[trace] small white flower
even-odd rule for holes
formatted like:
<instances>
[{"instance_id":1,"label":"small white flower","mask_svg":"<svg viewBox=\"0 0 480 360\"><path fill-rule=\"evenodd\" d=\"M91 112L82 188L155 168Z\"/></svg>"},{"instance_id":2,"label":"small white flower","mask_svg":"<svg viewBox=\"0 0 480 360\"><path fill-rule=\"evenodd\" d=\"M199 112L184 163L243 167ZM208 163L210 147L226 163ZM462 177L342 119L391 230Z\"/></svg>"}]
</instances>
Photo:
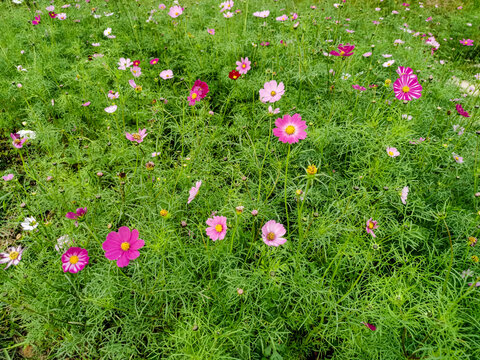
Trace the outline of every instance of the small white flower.
<instances>
[{"instance_id":1,"label":"small white flower","mask_svg":"<svg viewBox=\"0 0 480 360\"><path fill-rule=\"evenodd\" d=\"M12 0L13 3L18 4L22 4L23 0Z\"/></svg>"},{"instance_id":2,"label":"small white flower","mask_svg":"<svg viewBox=\"0 0 480 360\"><path fill-rule=\"evenodd\" d=\"M390 60L388 61L384 63L383 62L383 67L389 67L395 63L395 60Z\"/></svg>"},{"instance_id":3,"label":"small white flower","mask_svg":"<svg viewBox=\"0 0 480 360\"><path fill-rule=\"evenodd\" d=\"M107 37L111 35L112 33L112 29L110 28L106 28L108 29L105 29L103 33L105 37L106 36Z\"/></svg>"},{"instance_id":4,"label":"small white flower","mask_svg":"<svg viewBox=\"0 0 480 360\"><path fill-rule=\"evenodd\" d=\"M402 189L401 196L401 200L404 205L406 204L407 197L409 192L409 188L410 187L406 186Z\"/></svg>"},{"instance_id":5,"label":"small white flower","mask_svg":"<svg viewBox=\"0 0 480 360\"><path fill-rule=\"evenodd\" d=\"M24 222L21 223L21 225L23 229L28 231L33 230L37 227L38 227L38 224L34 217L26 217L24 221Z\"/></svg>"},{"instance_id":6,"label":"small white flower","mask_svg":"<svg viewBox=\"0 0 480 360\"><path fill-rule=\"evenodd\" d=\"M18 71L23 71L27 72L27 69L23 68L22 65L19 65L16 67Z\"/></svg>"},{"instance_id":7,"label":"small white flower","mask_svg":"<svg viewBox=\"0 0 480 360\"><path fill-rule=\"evenodd\" d=\"M64 235L57 239L57 244L55 245L55 249L57 252L61 252L66 246L71 246L73 243L73 239L70 238L69 235Z\"/></svg>"},{"instance_id":8,"label":"small white flower","mask_svg":"<svg viewBox=\"0 0 480 360\"><path fill-rule=\"evenodd\" d=\"M344 80L348 80L351 76L351 75L347 73L343 73L341 76L341 79Z\"/></svg>"},{"instance_id":9,"label":"small white flower","mask_svg":"<svg viewBox=\"0 0 480 360\"><path fill-rule=\"evenodd\" d=\"M17 133L19 134L21 138L29 138L27 139L32 140L36 138L36 132L31 130L19 130Z\"/></svg>"}]
</instances>

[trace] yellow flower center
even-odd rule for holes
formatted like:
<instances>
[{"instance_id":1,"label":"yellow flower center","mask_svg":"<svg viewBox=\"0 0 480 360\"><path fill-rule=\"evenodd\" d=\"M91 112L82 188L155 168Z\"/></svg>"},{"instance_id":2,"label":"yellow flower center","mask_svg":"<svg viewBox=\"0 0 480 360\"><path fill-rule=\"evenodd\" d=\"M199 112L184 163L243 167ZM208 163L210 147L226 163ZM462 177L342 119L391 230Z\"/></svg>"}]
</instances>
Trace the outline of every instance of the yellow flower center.
<instances>
[{"instance_id":1,"label":"yellow flower center","mask_svg":"<svg viewBox=\"0 0 480 360\"><path fill-rule=\"evenodd\" d=\"M317 173L317 169L315 165L311 165L307 167L307 174L312 175L316 174Z\"/></svg>"},{"instance_id":2,"label":"yellow flower center","mask_svg":"<svg viewBox=\"0 0 480 360\"><path fill-rule=\"evenodd\" d=\"M10 252L9 256L10 260L14 260L18 258L19 254L17 251L14 251Z\"/></svg>"},{"instance_id":3,"label":"yellow flower center","mask_svg":"<svg viewBox=\"0 0 480 360\"><path fill-rule=\"evenodd\" d=\"M74 264L78 263L79 259L79 257L75 255L70 257L69 262L72 264Z\"/></svg>"},{"instance_id":4,"label":"yellow flower center","mask_svg":"<svg viewBox=\"0 0 480 360\"><path fill-rule=\"evenodd\" d=\"M373 229L374 225L371 221L368 226L370 229Z\"/></svg>"},{"instance_id":5,"label":"yellow flower center","mask_svg":"<svg viewBox=\"0 0 480 360\"><path fill-rule=\"evenodd\" d=\"M135 87L135 91L140 92L142 91L142 87L138 85L138 86Z\"/></svg>"},{"instance_id":6,"label":"yellow flower center","mask_svg":"<svg viewBox=\"0 0 480 360\"><path fill-rule=\"evenodd\" d=\"M410 90L411 89L407 86L404 86L402 89L402 90L404 93L408 93Z\"/></svg>"},{"instance_id":7,"label":"yellow flower center","mask_svg":"<svg viewBox=\"0 0 480 360\"><path fill-rule=\"evenodd\" d=\"M215 230L219 233L223 231L223 226L221 224L217 224L215 227Z\"/></svg>"},{"instance_id":8,"label":"yellow flower center","mask_svg":"<svg viewBox=\"0 0 480 360\"><path fill-rule=\"evenodd\" d=\"M285 131L288 135L292 135L295 131L295 127L293 125L289 125L285 130Z\"/></svg>"},{"instance_id":9,"label":"yellow flower center","mask_svg":"<svg viewBox=\"0 0 480 360\"><path fill-rule=\"evenodd\" d=\"M271 91L271 96L275 96L276 94L276 92L275 91Z\"/></svg>"},{"instance_id":10,"label":"yellow flower center","mask_svg":"<svg viewBox=\"0 0 480 360\"><path fill-rule=\"evenodd\" d=\"M178 16L180 14L177 12L175 12L175 15Z\"/></svg>"},{"instance_id":11,"label":"yellow flower center","mask_svg":"<svg viewBox=\"0 0 480 360\"><path fill-rule=\"evenodd\" d=\"M267 240L272 241L275 239L275 233L271 232L270 231L267 235Z\"/></svg>"},{"instance_id":12,"label":"yellow flower center","mask_svg":"<svg viewBox=\"0 0 480 360\"><path fill-rule=\"evenodd\" d=\"M128 251L130 248L130 243L126 242L122 242L124 243L121 243L121 249L124 251Z\"/></svg>"},{"instance_id":13,"label":"yellow flower center","mask_svg":"<svg viewBox=\"0 0 480 360\"><path fill-rule=\"evenodd\" d=\"M246 64L242 64L242 68L246 68Z\"/></svg>"},{"instance_id":14,"label":"yellow flower center","mask_svg":"<svg viewBox=\"0 0 480 360\"><path fill-rule=\"evenodd\" d=\"M344 51L340 51L340 55L342 56L346 53Z\"/></svg>"},{"instance_id":15,"label":"yellow flower center","mask_svg":"<svg viewBox=\"0 0 480 360\"><path fill-rule=\"evenodd\" d=\"M394 155L393 151L390 151L387 153L391 156L393 156Z\"/></svg>"},{"instance_id":16,"label":"yellow flower center","mask_svg":"<svg viewBox=\"0 0 480 360\"><path fill-rule=\"evenodd\" d=\"M236 79L238 77L235 75L233 75L233 79Z\"/></svg>"},{"instance_id":17,"label":"yellow flower center","mask_svg":"<svg viewBox=\"0 0 480 360\"><path fill-rule=\"evenodd\" d=\"M192 99L196 99L197 97L197 95L198 94L194 93L191 95Z\"/></svg>"},{"instance_id":18,"label":"yellow flower center","mask_svg":"<svg viewBox=\"0 0 480 360\"><path fill-rule=\"evenodd\" d=\"M15 143L17 144L21 143L21 140L19 139L15 139L14 142Z\"/></svg>"},{"instance_id":19,"label":"yellow flower center","mask_svg":"<svg viewBox=\"0 0 480 360\"><path fill-rule=\"evenodd\" d=\"M458 162L459 158L458 156L457 156L455 156L455 160L457 160Z\"/></svg>"},{"instance_id":20,"label":"yellow flower center","mask_svg":"<svg viewBox=\"0 0 480 360\"><path fill-rule=\"evenodd\" d=\"M134 133L133 135L132 133L132 137L136 140L140 140L141 138L141 137L138 133Z\"/></svg>"},{"instance_id":21,"label":"yellow flower center","mask_svg":"<svg viewBox=\"0 0 480 360\"><path fill-rule=\"evenodd\" d=\"M163 208L160 212L160 216L165 217L168 215L168 211L164 209Z\"/></svg>"}]
</instances>

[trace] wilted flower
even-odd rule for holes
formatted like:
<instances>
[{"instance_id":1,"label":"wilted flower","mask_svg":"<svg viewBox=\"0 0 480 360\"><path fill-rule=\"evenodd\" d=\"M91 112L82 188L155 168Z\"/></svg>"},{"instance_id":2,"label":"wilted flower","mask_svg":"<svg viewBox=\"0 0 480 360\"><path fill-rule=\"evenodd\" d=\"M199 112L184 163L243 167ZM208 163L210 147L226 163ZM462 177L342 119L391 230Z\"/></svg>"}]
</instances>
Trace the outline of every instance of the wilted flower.
<instances>
[{"instance_id":1,"label":"wilted flower","mask_svg":"<svg viewBox=\"0 0 480 360\"><path fill-rule=\"evenodd\" d=\"M197 181L194 187L191 188L189 192L189 197L187 203L188 204L192 202L197 195L200 187L202 185L202 181L200 180L201 181Z\"/></svg>"}]
</instances>

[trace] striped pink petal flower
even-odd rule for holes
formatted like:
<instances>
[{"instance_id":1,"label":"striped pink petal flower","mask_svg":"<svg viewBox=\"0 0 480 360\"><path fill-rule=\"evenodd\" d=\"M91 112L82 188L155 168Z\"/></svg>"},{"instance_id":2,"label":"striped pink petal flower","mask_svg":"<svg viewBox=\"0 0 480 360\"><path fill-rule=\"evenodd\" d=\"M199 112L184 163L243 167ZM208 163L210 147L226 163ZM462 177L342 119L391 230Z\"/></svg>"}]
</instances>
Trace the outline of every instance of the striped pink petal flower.
<instances>
[{"instance_id":1,"label":"striped pink petal flower","mask_svg":"<svg viewBox=\"0 0 480 360\"><path fill-rule=\"evenodd\" d=\"M413 99L417 99L421 97L422 87L416 78L409 75L402 75L394 82L393 87L395 94L396 98L400 100L405 100L409 101Z\"/></svg>"},{"instance_id":2,"label":"striped pink petal flower","mask_svg":"<svg viewBox=\"0 0 480 360\"><path fill-rule=\"evenodd\" d=\"M64 272L77 273L83 269L89 262L88 250L77 247L70 247L62 256L61 261L62 259L62 267Z\"/></svg>"}]
</instances>

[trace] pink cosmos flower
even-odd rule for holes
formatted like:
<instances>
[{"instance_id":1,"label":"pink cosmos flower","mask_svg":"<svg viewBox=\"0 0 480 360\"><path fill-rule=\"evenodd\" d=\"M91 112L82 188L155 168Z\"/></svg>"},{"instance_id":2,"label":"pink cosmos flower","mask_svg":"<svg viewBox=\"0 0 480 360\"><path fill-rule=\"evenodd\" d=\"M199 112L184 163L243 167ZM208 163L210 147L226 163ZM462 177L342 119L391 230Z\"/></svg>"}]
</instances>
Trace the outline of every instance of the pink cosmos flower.
<instances>
[{"instance_id":1,"label":"pink cosmos flower","mask_svg":"<svg viewBox=\"0 0 480 360\"><path fill-rule=\"evenodd\" d=\"M356 85L352 85L352 89L353 88L360 91L365 91L366 89L366 88L357 84Z\"/></svg>"},{"instance_id":2,"label":"pink cosmos flower","mask_svg":"<svg viewBox=\"0 0 480 360\"><path fill-rule=\"evenodd\" d=\"M115 99L119 97L119 92L115 92L111 90L110 90L107 96L108 96L109 99Z\"/></svg>"},{"instance_id":3,"label":"pink cosmos flower","mask_svg":"<svg viewBox=\"0 0 480 360\"><path fill-rule=\"evenodd\" d=\"M117 109L117 105L112 105L110 106L105 108L104 110L108 113L114 113Z\"/></svg>"},{"instance_id":4,"label":"pink cosmos flower","mask_svg":"<svg viewBox=\"0 0 480 360\"><path fill-rule=\"evenodd\" d=\"M473 40L469 39L464 39L460 41L461 44L465 46L473 46Z\"/></svg>"},{"instance_id":5,"label":"pink cosmos flower","mask_svg":"<svg viewBox=\"0 0 480 360\"><path fill-rule=\"evenodd\" d=\"M413 140L408 142L411 144L416 145L426 140L424 139L426 138L421 137L417 140Z\"/></svg>"},{"instance_id":6,"label":"pink cosmos flower","mask_svg":"<svg viewBox=\"0 0 480 360\"><path fill-rule=\"evenodd\" d=\"M405 100L409 101L413 99L417 99L421 97L422 87L416 78L409 75L402 75L394 82L393 87L395 94L396 98L400 100Z\"/></svg>"},{"instance_id":7,"label":"pink cosmos flower","mask_svg":"<svg viewBox=\"0 0 480 360\"><path fill-rule=\"evenodd\" d=\"M189 197L187 203L187 204L191 203L196 196L197 196L199 189L202 184L202 181L197 181L195 186L190 189L189 193Z\"/></svg>"},{"instance_id":8,"label":"pink cosmos flower","mask_svg":"<svg viewBox=\"0 0 480 360\"><path fill-rule=\"evenodd\" d=\"M141 74L141 68L137 66L135 66L131 68L131 73L132 73L134 77L139 77Z\"/></svg>"},{"instance_id":9,"label":"pink cosmos flower","mask_svg":"<svg viewBox=\"0 0 480 360\"><path fill-rule=\"evenodd\" d=\"M223 216L213 216L213 218L209 218L206 222L206 224L210 226L206 229L206 233L210 238L210 239L214 241L218 240L222 240L225 238L227 229L227 218Z\"/></svg>"},{"instance_id":10,"label":"pink cosmos flower","mask_svg":"<svg viewBox=\"0 0 480 360\"><path fill-rule=\"evenodd\" d=\"M263 89L259 90L260 99L263 103L267 103L268 102L273 103L277 101L281 98L285 91L283 82L280 82L277 86L277 82L274 80L265 83Z\"/></svg>"},{"instance_id":11,"label":"pink cosmos flower","mask_svg":"<svg viewBox=\"0 0 480 360\"><path fill-rule=\"evenodd\" d=\"M364 53L362 56L366 57L370 57L372 54L372 52L366 52L368 53Z\"/></svg>"},{"instance_id":12,"label":"pink cosmos flower","mask_svg":"<svg viewBox=\"0 0 480 360\"><path fill-rule=\"evenodd\" d=\"M470 116L463 108L460 104L456 104L456 109L458 114L464 117L470 117Z\"/></svg>"},{"instance_id":13,"label":"pink cosmos flower","mask_svg":"<svg viewBox=\"0 0 480 360\"><path fill-rule=\"evenodd\" d=\"M457 163L462 163L464 162L463 157L460 156L455 153L452 153L452 155L454 159Z\"/></svg>"},{"instance_id":14,"label":"pink cosmos flower","mask_svg":"<svg viewBox=\"0 0 480 360\"><path fill-rule=\"evenodd\" d=\"M159 60L159 58L155 58L151 60L150 59L150 64L153 65L157 64Z\"/></svg>"},{"instance_id":15,"label":"pink cosmos flower","mask_svg":"<svg viewBox=\"0 0 480 360\"><path fill-rule=\"evenodd\" d=\"M117 267L124 267L128 265L130 261L139 257L139 249L145 246L145 241L139 238L139 233L137 229L130 230L127 226L119 227L119 232L111 232L107 235L106 240L102 245L102 247L105 252L105 257L110 260L117 260Z\"/></svg>"},{"instance_id":16,"label":"pink cosmos flower","mask_svg":"<svg viewBox=\"0 0 480 360\"><path fill-rule=\"evenodd\" d=\"M372 237L376 237L373 230L377 229L378 228L378 224L377 221L373 221L371 217L367 222L366 225L366 231L367 233L372 235Z\"/></svg>"},{"instance_id":17,"label":"pink cosmos flower","mask_svg":"<svg viewBox=\"0 0 480 360\"><path fill-rule=\"evenodd\" d=\"M269 106L268 108L268 112L271 114L278 114L280 112L280 108L273 109L272 106Z\"/></svg>"},{"instance_id":18,"label":"pink cosmos flower","mask_svg":"<svg viewBox=\"0 0 480 360\"><path fill-rule=\"evenodd\" d=\"M22 254L24 250L20 246L16 247L9 247L5 253L0 253L0 264L7 263L7 266L3 269L5 270L11 266L12 265L16 266L17 265L18 265L22 257Z\"/></svg>"},{"instance_id":19,"label":"pink cosmos flower","mask_svg":"<svg viewBox=\"0 0 480 360\"><path fill-rule=\"evenodd\" d=\"M83 269L89 262L88 250L77 247L70 247L62 256L61 261L62 259L62 267L64 272L77 273Z\"/></svg>"},{"instance_id":20,"label":"pink cosmos flower","mask_svg":"<svg viewBox=\"0 0 480 360\"><path fill-rule=\"evenodd\" d=\"M265 18L269 16L270 12L269 10L264 10L266 11L262 11L253 13L253 16L263 18Z\"/></svg>"},{"instance_id":21,"label":"pink cosmos flower","mask_svg":"<svg viewBox=\"0 0 480 360\"><path fill-rule=\"evenodd\" d=\"M2 179L5 181L9 181L13 179L14 178L14 174L9 174L2 176Z\"/></svg>"},{"instance_id":22,"label":"pink cosmos flower","mask_svg":"<svg viewBox=\"0 0 480 360\"><path fill-rule=\"evenodd\" d=\"M399 76L407 75L412 76L416 78L418 76L416 75L415 75L412 69L408 67L399 66L396 71Z\"/></svg>"},{"instance_id":23,"label":"pink cosmos flower","mask_svg":"<svg viewBox=\"0 0 480 360\"><path fill-rule=\"evenodd\" d=\"M249 57L243 58L242 56L241 61L236 62L237 67L236 70L241 74L246 74L251 68L251 63L248 58Z\"/></svg>"},{"instance_id":24,"label":"pink cosmos flower","mask_svg":"<svg viewBox=\"0 0 480 360\"><path fill-rule=\"evenodd\" d=\"M339 52L333 50L329 53L334 56L338 56L347 57L353 55L353 51L355 47L354 45L350 45L349 43L345 44L346 45L340 44L338 47Z\"/></svg>"},{"instance_id":25,"label":"pink cosmos flower","mask_svg":"<svg viewBox=\"0 0 480 360\"><path fill-rule=\"evenodd\" d=\"M375 331L376 329L377 328L373 325L366 322L360 322L372 331Z\"/></svg>"},{"instance_id":26,"label":"pink cosmos flower","mask_svg":"<svg viewBox=\"0 0 480 360\"><path fill-rule=\"evenodd\" d=\"M276 18L276 22L277 21L283 22L288 20L288 16L285 14L281 16Z\"/></svg>"},{"instance_id":27,"label":"pink cosmos flower","mask_svg":"<svg viewBox=\"0 0 480 360\"><path fill-rule=\"evenodd\" d=\"M188 98L189 104L191 106L192 106L197 102L205 98L209 91L208 85L204 82L200 80L196 80L190 92L190 94Z\"/></svg>"},{"instance_id":28,"label":"pink cosmos flower","mask_svg":"<svg viewBox=\"0 0 480 360\"><path fill-rule=\"evenodd\" d=\"M160 5L159 3L159 8L160 10L164 10L166 7L166 5L162 3Z\"/></svg>"},{"instance_id":29,"label":"pink cosmos flower","mask_svg":"<svg viewBox=\"0 0 480 360\"><path fill-rule=\"evenodd\" d=\"M51 12L55 10L55 7L53 5L49 5L51 6L46 7L46 10L49 12Z\"/></svg>"},{"instance_id":30,"label":"pink cosmos flower","mask_svg":"<svg viewBox=\"0 0 480 360\"><path fill-rule=\"evenodd\" d=\"M399 156L400 154L398 150L396 148L392 147L387 147L386 151L389 156L394 158L395 157Z\"/></svg>"},{"instance_id":31,"label":"pink cosmos flower","mask_svg":"<svg viewBox=\"0 0 480 360\"><path fill-rule=\"evenodd\" d=\"M184 9L182 7L178 6L174 6L170 8L169 11L168 15L172 17L173 18L175 18L181 15L182 14Z\"/></svg>"},{"instance_id":32,"label":"pink cosmos flower","mask_svg":"<svg viewBox=\"0 0 480 360\"><path fill-rule=\"evenodd\" d=\"M215 35L215 29L207 29L207 32L211 35Z\"/></svg>"},{"instance_id":33,"label":"pink cosmos flower","mask_svg":"<svg viewBox=\"0 0 480 360\"><path fill-rule=\"evenodd\" d=\"M142 88L139 84L138 86L133 79L130 79L129 82L130 86L136 91L137 91L137 92L142 90Z\"/></svg>"},{"instance_id":34,"label":"pink cosmos flower","mask_svg":"<svg viewBox=\"0 0 480 360\"><path fill-rule=\"evenodd\" d=\"M286 114L281 118L276 119L275 124L276 128L273 129L273 134L278 137L280 142L292 144L293 143L297 143L298 141L307 137L307 134L305 130L307 127L306 122L301 120L301 115L297 113L292 116Z\"/></svg>"},{"instance_id":35,"label":"pink cosmos flower","mask_svg":"<svg viewBox=\"0 0 480 360\"><path fill-rule=\"evenodd\" d=\"M165 80L173 78L173 71L171 70L166 70L162 71L159 75L161 78Z\"/></svg>"},{"instance_id":36,"label":"pink cosmos flower","mask_svg":"<svg viewBox=\"0 0 480 360\"><path fill-rule=\"evenodd\" d=\"M373 21L371 22L375 25L379 25L381 23L378 21Z\"/></svg>"},{"instance_id":37,"label":"pink cosmos flower","mask_svg":"<svg viewBox=\"0 0 480 360\"><path fill-rule=\"evenodd\" d=\"M223 12L223 16L226 18L230 18L233 17L234 13L232 12L228 11L224 13Z\"/></svg>"},{"instance_id":38,"label":"pink cosmos flower","mask_svg":"<svg viewBox=\"0 0 480 360\"><path fill-rule=\"evenodd\" d=\"M37 16L35 16L33 21L32 19L32 24L34 25L38 25L40 23L41 19L39 15Z\"/></svg>"},{"instance_id":39,"label":"pink cosmos flower","mask_svg":"<svg viewBox=\"0 0 480 360\"><path fill-rule=\"evenodd\" d=\"M84 103L83 102L82 106L87 107L92 103L89 101L88 101Z\"/></svg>"},{"instance_id":40,"label":"pink cosmos flower","mask_svg":"<svg viewBox=\"0 0 480 360\"><path fill-rule=\"evenodd\" d=\"M60 20L65 20L67 17L66 13L60 13L57 15L57 19Z\"/></svg>"},{"instance_id":41,"label":"pink cosmos flower","mask_svg":"<svg viewBox=\"0 0 480 360\"><path fill-rule=\"evenodd\" d=\"M138 142L136 143L140 144L148 134L147 132L146 134L146 128L142 130L139 129L137 133L135 133L131 134L126 132L126 138L131 141L134 142Z\"/></svg>"},{"instance_id":42,"label":"pink cosmos flower","mask_svg":"<svg viewBox=\"0 0 480 360\"><path fill-rule=\"evenodd\" d=\"M458 129L458 136L462 136L465 130L465 128L464 127L460 127L460 125L453 125L453 131L456 132L457 132Z\"/></svg>"},{"instance_id":43,"label":"pink cosmos flower","mask_svg":"<svg viewBox=\"0 0 480 360\"><path fill-rule=\"evenodd\" d=\"M27 140L27 138L20 138L20 135L17 133L11 133L10 136L13 140L12 145L13 143L13 146L19 149L23 147L23 145Z\"/></svg>"},{"instance_id":44,"label":"pink cosmos flower","mask_svg":"<svg viewBox=\"0 0 480 360\"><path fill-rule=\"evenodd\" d=\"M83 208L77 208L75 213L73 212L69 212L65 215L67 219L78 220L84 217L87 212L87 207Z\"/></svg>"},{"instance_id":45,"label":"pink cosmos flower","mask_svg":"<svg viewBox=\"0 0 480 360\"><path fill-rule=\"evenodd\" d=\"M221 6L220 12L223 12L227 10L231 10L233 8L234 4L233 0L227 0L219 5L220 8Z\"/></svg>"},{"instance_id":46,"label":"pink cosmos flower","mask_svg":"<svg viewBox=\"0 0 480 360\"><path fill-rule=\"evenodd\" d=\"M278 223L274 220L269 220L271 221L266 222L262 228L262 238L265 244L269 246L273 246L277 247L284 244L288 240L282 237L286 232L286 230L282 224Z\"/></svg>"},{"instance_id":47,"label":"pink cosmos flower","mask_svg":"<svg viewBox=\"0 0 480 360\"><path fill-rule=\"evenodd\" d=\"M409 191L409 187L407 186L406 186L402 189L401 196L401 200L404 205L406 205L406 201L408 196Z\"/></svg>"},{"instance_id":48,"label":"pink cosmos flower","mask_svg":"<svg viewBox=\"0 0 480 360\"><path fill-rule=\"evenodd\" d=\"M128 68L133 65L133 62L128 58L126 59L122 57L122 58L119 59L118 65L119 65L118 69L121 70L126 70L126 68Z\"/></svg>"}]
</instances>

